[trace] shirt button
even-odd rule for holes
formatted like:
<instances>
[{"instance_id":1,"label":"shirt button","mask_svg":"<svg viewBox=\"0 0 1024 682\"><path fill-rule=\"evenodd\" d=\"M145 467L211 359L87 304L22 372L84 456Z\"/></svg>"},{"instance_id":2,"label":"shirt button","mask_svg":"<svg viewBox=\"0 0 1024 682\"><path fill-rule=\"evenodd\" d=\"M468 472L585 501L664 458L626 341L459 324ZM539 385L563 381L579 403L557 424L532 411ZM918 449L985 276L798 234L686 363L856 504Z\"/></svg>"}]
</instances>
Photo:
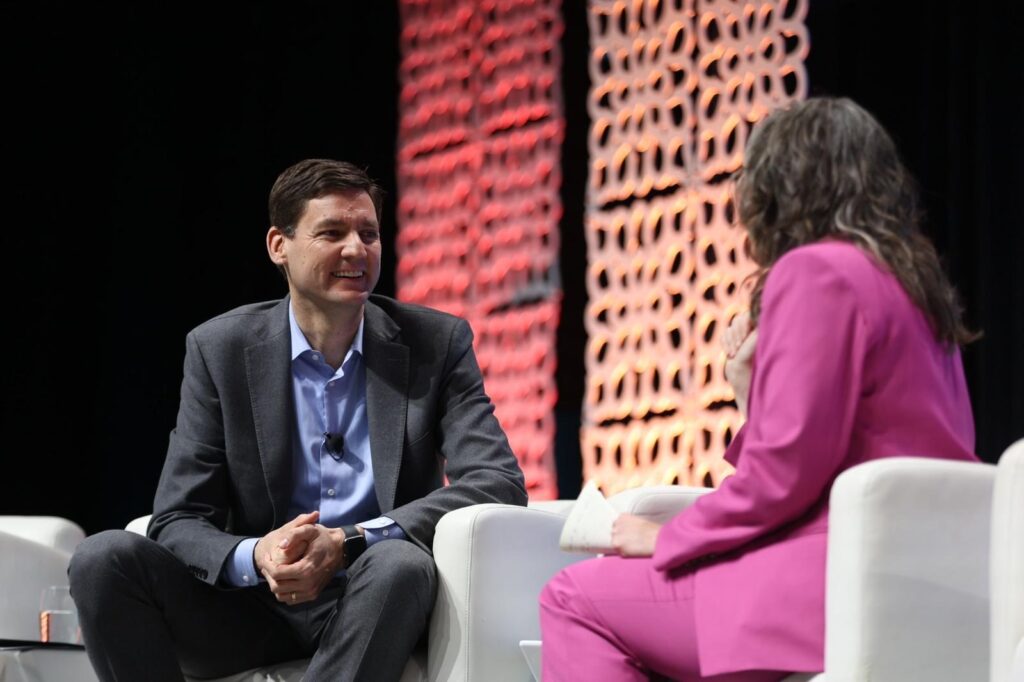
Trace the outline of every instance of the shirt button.
<instances>
[{"instance_id":1,"label":"shirt button","mask_svg":"<svg viewBox=\"0 0 1024 682\"><path fill-rule=\"evenodd\" d=\"M335 490L333 489L328 489L327 494L332 497L335 495Z\"/></svg>"},{"instance_id":2,"label":"shirt button","mask_svg":"<svg viewBox=\"0 0 1024 682\"><path fill-rule=\"evenodd\" d=\"M246 574L242 576L243 582L248 583L250 582L250 576Z\"/></svg>"}]
</instances>

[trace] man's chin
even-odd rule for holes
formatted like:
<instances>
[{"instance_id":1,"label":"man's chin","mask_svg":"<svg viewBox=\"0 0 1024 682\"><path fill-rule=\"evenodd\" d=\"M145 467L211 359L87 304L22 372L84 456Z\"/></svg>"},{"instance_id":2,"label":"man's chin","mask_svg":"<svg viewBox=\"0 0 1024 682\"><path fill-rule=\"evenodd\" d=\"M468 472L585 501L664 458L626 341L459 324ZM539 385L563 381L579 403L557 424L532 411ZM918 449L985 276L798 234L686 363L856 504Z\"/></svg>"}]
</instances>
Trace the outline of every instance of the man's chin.
<instances>
[{"instance_id":1,"label":"man's chin","mask_svg":"<svg viewBox=\"0 0 1024 682\"><path fill-rule=\"evenodd\" d=\"M364 291L356 292L345 292L341 294L335 294L328 297L327 300L328 304L346 307L359 306L365 304L369 297L370 291Z\"/></svg>"},{"instance_id":2,"label":"man's chin","mask_svg":"<svg viewBox=\"0 0 1024 682\"><path fill-rule=\"evenodd\" d=\"M309 296L294 291L290 292L293 300L305 300L312 306L325 310L334 309L340 311L356 308L361 308L369 298L370 291L364 290L360 291L331 291L321 295Z\"/></svg>"}]
</instances>

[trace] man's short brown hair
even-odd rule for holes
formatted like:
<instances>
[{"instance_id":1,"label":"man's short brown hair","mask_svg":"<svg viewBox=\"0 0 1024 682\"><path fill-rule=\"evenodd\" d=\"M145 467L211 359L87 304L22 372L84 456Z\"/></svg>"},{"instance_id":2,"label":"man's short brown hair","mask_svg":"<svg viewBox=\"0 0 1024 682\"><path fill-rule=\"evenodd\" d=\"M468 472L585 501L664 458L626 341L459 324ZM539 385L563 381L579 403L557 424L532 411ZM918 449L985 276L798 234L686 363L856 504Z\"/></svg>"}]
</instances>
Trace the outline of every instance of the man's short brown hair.
<instances>
[{"instance_id":1,"label":"man's short brown hair","mask_svg":"<svg viewBox=\"0 0 1024 682\"><path fill-rule=\"evenodd\" d=\"M378 223L381 219L383 191L365 171L348 162L326 159L306 159L295 164L283 171L276 180L270 192L268 204L271 225L276 227L289 237L293 236L296 226L304 211L309 200L321 197L336 191L366 191L374 206Z\"/></svg>"}]
</instances>

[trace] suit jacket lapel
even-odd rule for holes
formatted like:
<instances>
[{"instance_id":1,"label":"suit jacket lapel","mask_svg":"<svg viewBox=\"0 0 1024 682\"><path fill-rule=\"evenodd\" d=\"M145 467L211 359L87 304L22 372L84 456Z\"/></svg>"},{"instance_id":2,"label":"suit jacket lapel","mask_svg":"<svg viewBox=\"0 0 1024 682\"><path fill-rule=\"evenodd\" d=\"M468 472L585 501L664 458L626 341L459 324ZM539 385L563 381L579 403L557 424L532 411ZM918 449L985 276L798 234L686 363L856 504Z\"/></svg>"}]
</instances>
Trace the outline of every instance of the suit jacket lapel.
<instances>
[{"instance_id":1,"label":"suit jacket lapel","mask_svg":"<svg viewBox=\"0 0 1024 682\"><path fill-rule=\"evenodd\" d=\"M409 348L397 340L400 330L396 323L377 305L367 301L364 314L364 355L366 366L366 396L372 461L376 494L381 512L386 513L394 508L396 491L405 435L409 373Z\"/></svg>"},{"instance_id":2,"label":"suit jacket lapel","mask_svg":"<svg viewBox=\"0 0 1024 682\"><path fill-rule=\"evenodd\" d=\"M293 404L290 364L290 338L288 318L288 297L267 313L267 336L264 340L245 349L246 370L258 447L273 511L274 529L285 523L292 487L292 458L291 447Z\"/></svg>"}]
</instances>

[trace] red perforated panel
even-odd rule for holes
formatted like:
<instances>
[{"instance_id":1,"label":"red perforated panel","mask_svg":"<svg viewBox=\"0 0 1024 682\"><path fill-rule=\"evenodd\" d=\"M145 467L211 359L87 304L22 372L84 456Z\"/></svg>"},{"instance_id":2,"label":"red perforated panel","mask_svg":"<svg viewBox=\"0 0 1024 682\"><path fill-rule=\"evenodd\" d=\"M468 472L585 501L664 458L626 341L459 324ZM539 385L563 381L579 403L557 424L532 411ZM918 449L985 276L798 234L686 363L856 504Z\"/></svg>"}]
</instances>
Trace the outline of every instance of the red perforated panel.
<instances>
[{"instance_id":1,"label":"red perforated panel","mask_svg":"<svg viewBox=\"0 0 1024 682\"><path fill-rule=\"evenodd\" d=\"M564 128L559 90L561 20L558 0L402 0L400 125L398 151L398 297L467 317L476 333L475 346L496 413L525 472L531 499L547 499L557 497L553 466L555 337L560 309L558 278L558 222L561 215L559 157Z\"/></svg>"}]
</instances>

